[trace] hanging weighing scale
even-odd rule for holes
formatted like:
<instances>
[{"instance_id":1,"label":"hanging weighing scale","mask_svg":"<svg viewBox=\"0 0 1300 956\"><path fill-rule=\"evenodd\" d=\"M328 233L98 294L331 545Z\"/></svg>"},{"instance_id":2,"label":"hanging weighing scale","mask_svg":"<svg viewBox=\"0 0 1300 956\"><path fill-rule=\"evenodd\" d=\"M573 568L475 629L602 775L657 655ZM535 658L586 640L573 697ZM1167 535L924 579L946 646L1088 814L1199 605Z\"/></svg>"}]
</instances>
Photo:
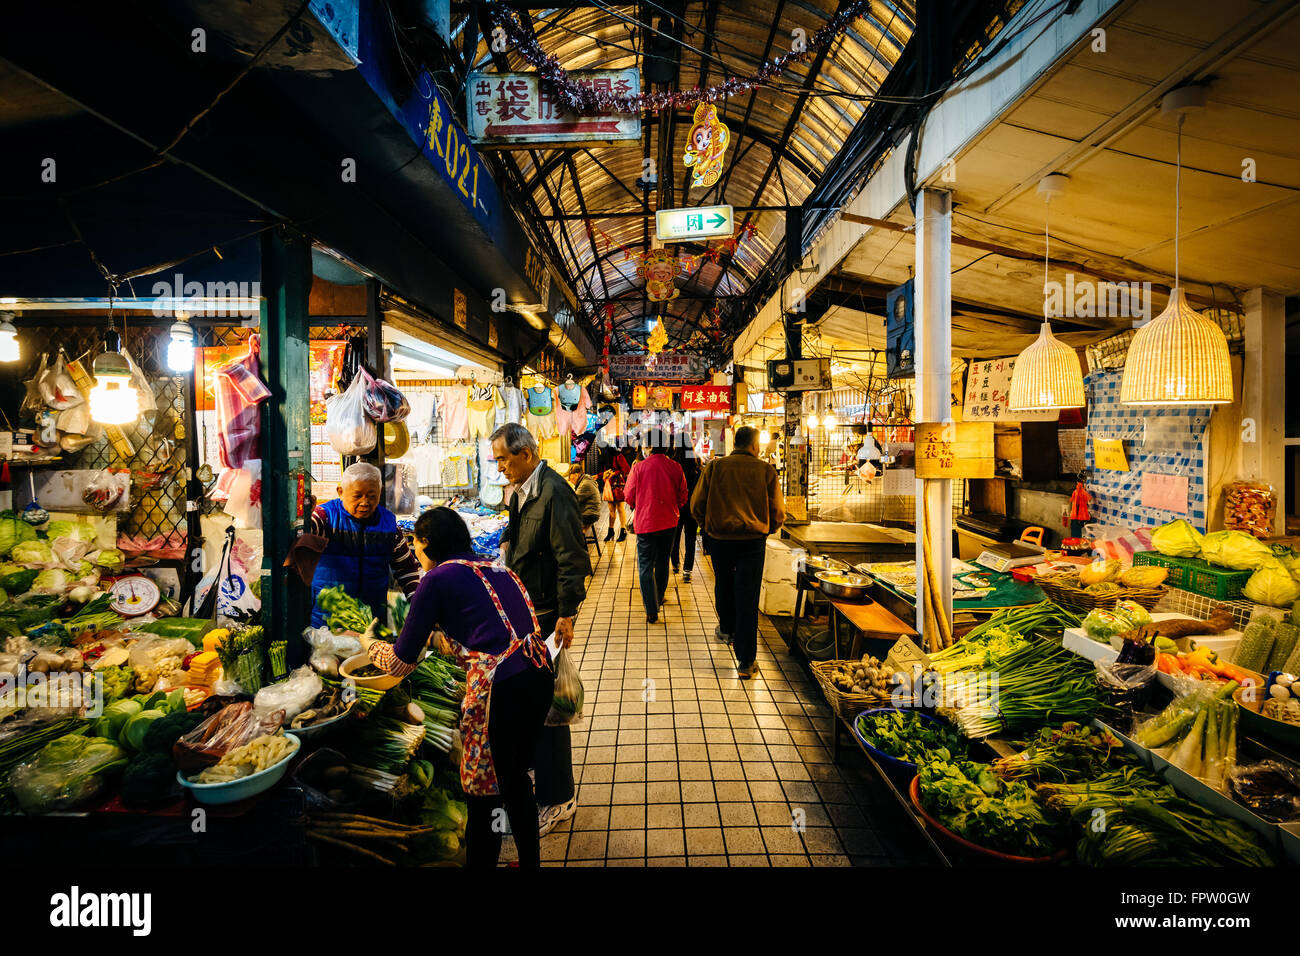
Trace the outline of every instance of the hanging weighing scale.
<instances>
[{"instance_id":1,"label":"hanging weighing scale","mask_svg":"<svg viewBox=\"0 0 1300 956\"><path fill-rule=\"evenodd\" d=\"M1041 563L1044 559L1045 548L1022 542L990 544L976 559L975 563L991 570L1001 573L1007 573L1017 567Z\"/></svg>"},{"instance_id":2,"label":"hanging weighing scale","mask_svg":"<svg viewBox=\"0 0 1300 956\"><path fill-rule=\"evenodd\" d=\"M151 612L160 603L161 593L158 584L142 574L119 578L110 588L111 599L110 606L112 610L124 616L139 616Z\"/></svg>"}]
</instances>

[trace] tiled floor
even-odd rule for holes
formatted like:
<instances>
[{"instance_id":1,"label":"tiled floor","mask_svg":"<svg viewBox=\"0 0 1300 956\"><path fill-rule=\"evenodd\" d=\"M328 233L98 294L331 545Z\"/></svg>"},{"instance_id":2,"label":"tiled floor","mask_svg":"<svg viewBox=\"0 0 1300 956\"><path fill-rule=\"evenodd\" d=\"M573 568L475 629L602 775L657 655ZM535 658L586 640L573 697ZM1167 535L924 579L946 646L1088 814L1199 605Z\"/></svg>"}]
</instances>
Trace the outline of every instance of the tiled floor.
<instances>
[{"instance_id":1,"label":"tiled floor","mask_svg":"<svg viewBox=\"0 0 1300 956\"><path fill-rule=\"evenodd\" d=\"M792 658L767 618L761 618L758 675L751 681L738 680L730 647L714 640L713 577L707 558L699 554L692 583L674 576L659 624L647 625L636 582L635 537L621 544L605 544L579 618L575 647L585 688L584 719L573 727L573 757L578 789L578 813L541 841L543 865L598 866L716 866L901 865L931 862L906 817L854 748L846 745L842 764L832 764L828 738L831 715L816 685ZM508 840L502 860L514 855Z\"/></svg>"}]
</instances>

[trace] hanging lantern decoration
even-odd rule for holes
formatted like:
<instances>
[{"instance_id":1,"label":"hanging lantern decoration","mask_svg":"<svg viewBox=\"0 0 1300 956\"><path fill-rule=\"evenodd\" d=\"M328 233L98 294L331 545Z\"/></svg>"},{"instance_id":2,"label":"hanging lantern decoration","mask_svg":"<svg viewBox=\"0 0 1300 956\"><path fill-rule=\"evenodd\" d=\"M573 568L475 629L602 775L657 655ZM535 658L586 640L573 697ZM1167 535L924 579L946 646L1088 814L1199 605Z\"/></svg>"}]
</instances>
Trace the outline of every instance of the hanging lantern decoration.
<instances>
[{"instance_id":1,"label":"hanging lantern decoration","mask_svg":"<svg viewBox=\"0 0 1300 956\"><path fill-rule=\"evenodd\" d=\"M96 385L90 391L90 408L92 420L107 425L123 425L133 423L139 416L139 397L131 383L132 373L126 359L120 352L120 338L115 331L110 331L106 337L106 350L95 357L92 368Z\"/></svg>"},{"instance_id":2,"label":"hanging lantern decoration","mask_svg":"<svg viewBox=\"0 0 1300 956\"><path fill-rule=\"evenodd\" d=\"M649 334L647 342L647 351L652 355L657 355L666 347L668 339L667 334L662 318L657 318L655 323Z\"/></svg>"},{"instance_id":3,"label":"hanging lantern decoration","mask_svg":"<svg viewBox=\"0 0 1300 956\"><path fill-rule=\"evenodd\" d=\"M691 185L698 187L711 187L719 180L722 171L725 153L730 141L730 130L718 117L716 107L710 103L700 103L695 109L692 126L689 131L683 161L686 167L695 167Z\"/></svg>"},{"instance_id":4,"label":"hanging lantern decoration","mask_svg":"<svg viewBox=\"0 0 1300 956\"><path fill-rule=\"evenodd\" d=\"M1161 314L1141 327L1133 337L1125 362L1121 384L1121 403L1129 405L1224 404L1233 401L1232 373L1226 336L1218 324L1194 310L1187 302L1181 285L1179 251L1181 192L1181 134L1187 112L1205 107L1205 86L1184 86L1168 92L1161 104L1163 112L1177 114L1174 246L1174 284L1166 307Z\"/></svg>"},{"instance_id":5,"label":"hanging lantern decoration","mask_svg":"<svg viewBox=\"0 0 1300 956\"><path fill-rule=\"evenodd\" d=\"M646 280L646 295L649 300L655 302L671 301L680 294L673 284L679 267L678 259L675 253L663 248L650 250L640 257L636 275Z\"/></svg>"}]
</instances>

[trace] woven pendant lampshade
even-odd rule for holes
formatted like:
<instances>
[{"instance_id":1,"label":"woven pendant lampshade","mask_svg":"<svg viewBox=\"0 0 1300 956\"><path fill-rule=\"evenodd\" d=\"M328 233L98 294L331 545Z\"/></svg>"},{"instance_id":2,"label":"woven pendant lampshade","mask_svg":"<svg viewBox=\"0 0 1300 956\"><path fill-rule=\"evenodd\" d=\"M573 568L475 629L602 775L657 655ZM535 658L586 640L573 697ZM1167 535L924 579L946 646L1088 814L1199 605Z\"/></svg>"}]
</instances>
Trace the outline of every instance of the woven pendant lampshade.
<instances>
[{"instance_id":1,"label":"woven pendant lampshade","mask_svg":"<svg viewBox=\"0 0 1300 956\"><path fill-rule=\"evenodd\" d=\"M1043 322L1039 337L1016 358L1009 391L1009 406L1012 411L1023 411L1082 407L1086 404L1080 364L1073 348L1058 340L1052 335L1049 323Z\"/></svg>"},{"instance_id":2,"label":"woven pendant lampshade","mask_svg":"<svg viewBox=\"0 0 1300 956\"><path fill-rule=\"evenodd\" d=\"M1187 302L1181 288L1173 288L1166 310L1137 331L1129 347L1121 387L1121 403L1134 405L1213 404L1230 403L1234 398L1227 338L1217 324L1194 310Z\"/></svg>"}]
</instances>

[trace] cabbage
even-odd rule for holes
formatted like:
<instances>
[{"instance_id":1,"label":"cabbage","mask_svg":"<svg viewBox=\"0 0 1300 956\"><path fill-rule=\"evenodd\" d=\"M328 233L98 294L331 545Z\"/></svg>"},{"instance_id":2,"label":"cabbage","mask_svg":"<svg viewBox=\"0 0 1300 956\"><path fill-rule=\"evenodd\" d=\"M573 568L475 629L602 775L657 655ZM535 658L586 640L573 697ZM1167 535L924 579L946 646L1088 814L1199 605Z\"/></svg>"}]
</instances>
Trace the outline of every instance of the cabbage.
<instances>
[{"instance_id":1,"label":"cabbage","mask_svg":"<svg viewBox=\"0 0 1300 956\"><path fill-rule=\"evenodd\" d=\"M13 546L12 557L15 562L29 567L50 568L55 567L58 563L50 547L45 541L35 540L28 540Z\"/></svg>"},{"instance_id":2,"label":"cabbage","mask_svg":"<svg viewBox=\"0 0 1300 956\"><path fill-rule=\"evenodd\" d=\"M105 569L111 573L121 570L125 563L124 553L115 547L98 551L93 557L94 563L98 566Z\"/></svg>"},{"instance_id":3,"label":"cabbage","mask_svg":"<svg viewBox=\"0 0 1300 956\"><path fill-rule=\"evenodd\" d=\"M1300 596L1300 582L1296 581L1281 562L1275 559L1269 559L1249 579L1243 589L1243 596L1256 603L1277 607L1292 605Z\"/></svg>"},{"instance_id":4,"label":"cabbage","mask_svg":"<svg viewBox=\"0 0 1300 956\"><path fill-rule=\"evenodd\" d=\"M82 560L90 549L87 543L75 537L64 537L50 542L52 552L56 560L65 567L71 569Z\"/></svg>"},{"instance_id":5,"label":"cabbage","mask_svg":"<svg viewBox=\"0 0 1300 956\"><path fill-rule=\"evenodd\" d=\"M16 512L11 510L0 512L0 556L5 556L10 554L14 546L22 542L29 542L38 538L35 529L20 518Z\"/></svg>"},{"instance_id":6,"label":"cabbage","mask_svg":"<svg viewBox=\"0 0 1300 956\"><path fill-rule=\"evenodd\" d=\"M1162 555L1174 557L1198 557L1202 550L1202 536L1187 520L1177 520L1156 528L1151 534L1151 544Z\"/></svg>"},{"instance_id":7,"label":"cabbage","mask_svg":"<svg viewBox=\"0 0 1300 956\"><path fill-rule=\"evenodd\" d=\"M125 698L103 706L102 715L94 725L93 731L95 735L116 741L123 725L132 717L141 712L143 708L140 702L129 698Z\"/></svg>"},{"instance_id":8,"label":"cabbage","mask_svg":"<svg viewBox=\"0 0 1300 956\"><path fill-rule=\"evenodd\" d=\"M98 533L92 525L86 522L71 520L50 521L46 529L47 536L52 542L65 537L72 537L93 546L98 541Z\"/></svg>"},{"instance_id":9,"label":"cabbage","mask_svg":"<svg viewBox=\"0 0 1300 956\"><path fill-rule=\"evenodd\" d=\"M1128 620L1132 628L1140 627L1152 623L1152 618L1146 609L1135 601L1127 600L1117 600L1114 609L1114 613Z\"/></svg>"},{"instance_id":10,"label":"cabbage","mask_svg":"<svg viewBox=\"0 0 1300 956\"><path fill-rule=\"evenodd\" d=\"M1120 614L1098 608L1093 610L1084 618L1082 625L1089 638L1103 642L1107 642L1112 637L1132 629L1127 618Z\"/></svg>"},{"instance_id":11,"label":"cabbage","mask_svg":"<svg viewBox=\"0 0 1300 956\"><path fill-rule=\"evenodd\" d=\"M1269 546L1246 532L1231 530L1227 530L1206 535L1202 540L1202 553L1208 563L1237 570L1257 569L1269 561L1277 563Z\"/></svg>"},{"instance_id":12,"label":"cabbage","mask_svg":"<svg viewBox=\"0 0 1300 956\"><path fill-rule=\"evenodd\" d=\"M63 594L74 584L74 580L65 569L58 568L45 570L38 574L33 585L32 590L37 593L52 594Z\"/></svg>"}]
</instances>

